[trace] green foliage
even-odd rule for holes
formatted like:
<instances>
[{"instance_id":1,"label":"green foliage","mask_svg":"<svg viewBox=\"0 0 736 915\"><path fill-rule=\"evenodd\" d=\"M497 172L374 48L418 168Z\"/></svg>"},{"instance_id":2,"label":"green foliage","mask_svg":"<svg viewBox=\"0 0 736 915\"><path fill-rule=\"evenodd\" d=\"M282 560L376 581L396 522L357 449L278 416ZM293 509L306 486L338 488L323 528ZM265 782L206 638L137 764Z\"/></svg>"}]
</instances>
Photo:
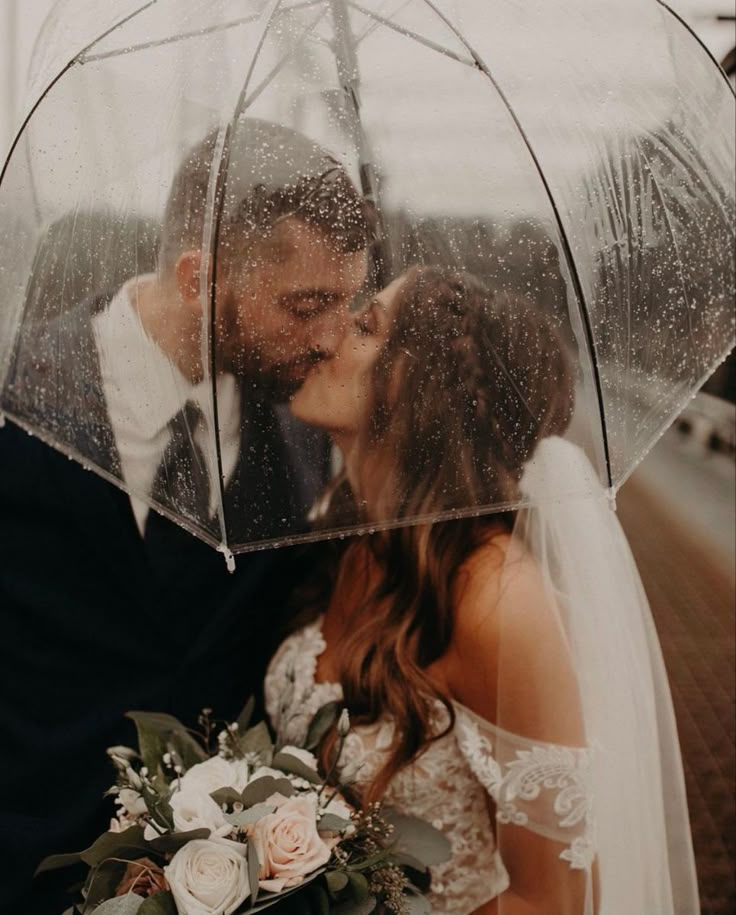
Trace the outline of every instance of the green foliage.
<instances>
[{"instance_id":1,"label":"green foliage","mask_svg":"<svg viewBox=\"0 0 736 915\"><path fill-rule=\"evenodd\" d=\"M67 853L48 856L44 858L35 871L35 875L60 869L78 864L82 862L81 853Z\"/></svg>"},{"instance_id":2,"label":"green foliage","mask_svg":"<svg viewBox=\"0 0 736 915\"><path fill-rule=\"evenodd\" d=\"M138 915L142 907L143 902L143 898L131 893L105 901L94 910L95 915Z\"/></svg>"},{"instance_id":3,"label":"green foliage","mask_svg":"<svg viewBox=\"0 0 736 915\"><path fill-rule=\"evenodd\" d=\"M383 813L385 820L394 826L394 843L390 854L398 864L403 855L410 866L415 867L417 863L421 865L418 869L425 869L447 861L451 855L450 842L444 834L425 821L415 817L403 815L387 808Z\"/></svg>"},{"instance_id":4,"label":"green foliage","mask_svg":"<svg viewBox=\"0 0 736 915\"><path fill-rule=\"evenodd\" d=\"M277 779L269 775L265 775L248 784L240 796L240 800L246 809L258 803L262 803L268 800L274 793L278 793L285 797L291 797L294 793L293 785L285 778Z\"/></svg>"},{"instance_id":5,"label":"green foliage","mask_svg":"<svg viewBox=\"0 0 736 915\"><path fill-rule=\"evenodd\" d=\"M98 865L110 858L118 858L126 860L134 860L151 852L150 844L144 839L144 829L139 826L132 826L122 832L105 832L87 849L81 852L79 858L91 867Z\"/></svg>"},{"instance_id":6,"label":"green foliage","mask_svg":"<svg viewBox=\"0 0 736 915\"><path fill-rule=\"evenodd\" d=\"M252 719L253 713L255 706L255 699L251 696L246 703L237 719L237 728L239 733L246 733Z\"/></svg>"},{"instance_id":7,"label":"green foliage","mask_svg":"<svg viewBox=\"0 0 736 915\"><path fill-rule=\"evenodd\" d=\"M83 893L85 901L83 911L85 915L89 915L101 903L112 898L125 873L127 866L127 860L113 859L106 859L91 868Z\"/></svg>"},{"instance_id":8,"label":"green foliage","mask_svg":"<svg viewBox=\"0 0 736 915\"><path fill-rule=\"evenodd\" d=\"M160 855L173 854L186 844L191 841L199 839L207 839L211 833L206 827L186 832L179 832L160 836L156 838L147 841L148 848Z\"/></svg>"},{"instance_id":9,"label":"green foliage","mask_svg":"<svg viewBox=\"0 0 736 915\"><path fill-rule=\"evenodd\" d=\"M335 833L342 833L353 825L351 821L330 813L326 813L318 820L318 831L322 833L328 832Z\"/></svg>"},{"instance_id":10,"label":"green foliage","mask_svg":"<svg viewBox=\"0 0 736 915\"><path fill-rule=\"evenodd\" d=\"M161 757L168 752L179 757L186 770L208 758L205 751L179 720L167 714L141 711L128 712L126 716L133 720L137 728L140 753L144 764L151 773L160 772Z\"/></svg>"},{"instance_id":11,"label":"green foliage","mask_svg":"<svg viewBox=\"0 0 736 915\"><path fill-rule=\"evenodd\" d=\"M322 780L318 773L307 765L301 760L287 752L279 751L273 758L271 765L276 768L286 773L298 776L313 784L322 784Z\"/></svg>"},{"instance_id":12,"label":"green foliage","mask_svg":"<svg viewBox=\"0 0 736 915\"><path fill-rule=\"evenodd\" d=\"M179 915L173 896L170 892L157 892L145 899L142 906L138 911L137 915Z\"/></svg>"},{"instance_id":13,"label":"green foliage","mask_svg":"<svg viewBox=\"0 0 736 915\"><path fill-rule=\"evenodd\" d=\"M256 822L265 816L274 812L277 808L272 805L259 803L254 805L248 809L237 813L229 814L225 815L226 820L232 825L238 827L244 827Z\"/></svg>"},{"instance_id":14,"label":"green foliage","mask_svg":"<svg viewBox=\"0 0 736 915\"><path fill-rule=\"evenodd\" d=\"M326 734L336 721L340 713L342 706L340 702L335 701L327 703L320 708L313 717L309 725L305 741L305 748L311 751L315 750L319 745Z\"/></svg>"},{"instance_id":15,"label":"green foliage","mask_svg":"<svg viewBox=\"0 0 736 915\"><path fill-rule=\"evenodd\" d=\"M253 727L249 729L241 736L238 739L239 748L244 755L253 753L258 755L263 765L270 766L273 758L273 744L268 727L264 722L260 722Z\"/></svg>"}]
</instances>

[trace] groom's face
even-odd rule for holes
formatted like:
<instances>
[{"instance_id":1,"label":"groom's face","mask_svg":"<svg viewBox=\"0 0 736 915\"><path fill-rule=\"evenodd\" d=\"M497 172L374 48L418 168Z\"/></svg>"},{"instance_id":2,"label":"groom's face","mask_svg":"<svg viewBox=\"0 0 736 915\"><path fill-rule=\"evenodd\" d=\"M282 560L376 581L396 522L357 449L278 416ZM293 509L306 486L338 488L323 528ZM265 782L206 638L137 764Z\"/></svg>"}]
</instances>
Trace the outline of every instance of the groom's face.
<instances>
[{"instance_id":1,"label":"groom's face","mask_svg":"<svg viewBox=\"0 0 736 915\"><path fill-rule=\"evenodd\" d=\"M300 387L312 366L333 355L348 330L351 304L365 281L367 269L367 251L343 253L336 250L325 233L301 220L290 218L277 226L269 237L257 242L248 253L245 266L232 271L219 312L218 337L219 370L232 372L242 377L258 391L276 400L286 400Z\"/></svg>"}]
</instances>

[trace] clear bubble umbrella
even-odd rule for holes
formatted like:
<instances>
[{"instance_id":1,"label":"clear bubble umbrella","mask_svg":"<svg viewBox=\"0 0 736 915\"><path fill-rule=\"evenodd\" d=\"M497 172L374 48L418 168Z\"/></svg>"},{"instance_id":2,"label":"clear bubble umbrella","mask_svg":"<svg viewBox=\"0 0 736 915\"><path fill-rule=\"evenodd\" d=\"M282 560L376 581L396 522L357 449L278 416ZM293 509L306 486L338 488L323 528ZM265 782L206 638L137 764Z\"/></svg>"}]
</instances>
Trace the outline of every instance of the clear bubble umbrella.
<instances>
[{"instance_id":1,"label":"clear bubble umbrella","mask_svg":"<svg viewBox=\"0 0 736 915\"><path fill-rule=\"evenodd\" d=\"M370 519L356 506L325 524L323 508L343 470L332 444L341 431L340 409L351 407L360 442L375 399L376 373L340 377L351 356L370 353L365 307L380 289L416 266L473 274L506 309L535 310L564 342L574 380L575 406L567 437L585 449L602 484L613 494L733 345L734 98L725 76L684 24L659 3L521 2L482 0L436 5L428 0L206 0L60 5L45 32L33 78L37 95L4 167L0 193L0 407L7 418L130 493L142 532L153 508L227 554L375 526L514 508L522 497L490 480L475 496L451 485L428 511L406 473ZM431 347L431 308L396 351L428 372L449 372L448 351ZM560 377L541 367L516 383L505 421L530 410L532 391L554 390ZM389 397L392 414L418 418L422 405L400 385ZM424 450L447 448L452 437L435 425Z\"/></svg>"}]
</instances>

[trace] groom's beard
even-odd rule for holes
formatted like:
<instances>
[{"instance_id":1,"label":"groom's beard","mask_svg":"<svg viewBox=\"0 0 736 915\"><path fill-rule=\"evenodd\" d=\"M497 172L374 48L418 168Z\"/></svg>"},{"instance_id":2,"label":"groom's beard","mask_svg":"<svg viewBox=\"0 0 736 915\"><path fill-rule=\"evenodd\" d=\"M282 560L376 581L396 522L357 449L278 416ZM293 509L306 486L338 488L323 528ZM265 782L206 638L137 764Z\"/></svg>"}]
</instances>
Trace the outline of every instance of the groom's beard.
<instances>
[{"instance_id":1,"label":"groom's beard","mask_svg":"<svg viewBox=\"0 0 736 915\"><path fill-rule=\"evenodd\" d=\"M245 396L251 394L254 398L279 403L287 402L301 386L314 366L326 357L317 349L307 349L284 357L289 347L288 335L280 342L275 339L259 341L256 334L254 339L246 341L242 329L242 318L232 293L229 289L223 297L220 315L216 330L215 350L216 368L217 373L231 373L239 379Z\"/></svg>"},{"instance_id":2,"label":"groom's beard","mask_svg":"<svg viewBox=\"0 0 736 915\"><path fill-rule=\"evenodd\" d=\"M324 357L320 352L310 351L300 354L289 360L276 361L256 347L248 350L244 348L229 353L224 349L217 361L218 372L228 372L233 374L239 379L245 396L251 395L256 399L280 403L287 402L302 385L309 373Z\"/></svg>"}]
</instances>

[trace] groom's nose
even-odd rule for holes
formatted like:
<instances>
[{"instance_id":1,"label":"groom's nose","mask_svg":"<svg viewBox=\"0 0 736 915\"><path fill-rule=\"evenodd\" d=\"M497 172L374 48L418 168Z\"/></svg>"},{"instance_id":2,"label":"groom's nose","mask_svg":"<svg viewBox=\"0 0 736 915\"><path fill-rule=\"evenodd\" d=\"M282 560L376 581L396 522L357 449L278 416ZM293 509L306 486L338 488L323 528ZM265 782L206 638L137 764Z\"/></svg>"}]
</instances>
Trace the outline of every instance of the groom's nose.
<instances>
[{"instance_id":1,"label":"groom's nose","mask_svg":"<svg viewBox=\"0 0 736 915\"><path fill-rule=\"evenodd\" d=\"M339 347L349 329L350 321L350 312L347 304L337 309L332 309L315 318L311 327L310 342L312 351L317 352L325 358L333 356Z\"/></svg>"}]
</instances>

